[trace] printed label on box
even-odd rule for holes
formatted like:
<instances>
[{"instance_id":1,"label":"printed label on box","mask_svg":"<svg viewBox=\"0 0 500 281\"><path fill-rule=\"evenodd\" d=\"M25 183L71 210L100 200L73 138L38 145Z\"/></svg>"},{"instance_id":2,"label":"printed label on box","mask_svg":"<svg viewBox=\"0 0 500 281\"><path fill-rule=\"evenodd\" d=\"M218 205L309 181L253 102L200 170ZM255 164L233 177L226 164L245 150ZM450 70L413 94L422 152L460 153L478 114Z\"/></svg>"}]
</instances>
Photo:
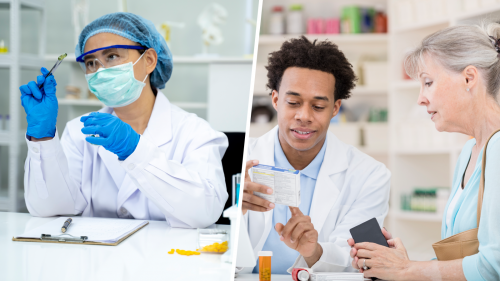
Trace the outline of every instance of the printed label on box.
<instances>
[{"instance_id":1,"label":"printed label on box","mask_svg":"<svg viewBox=\"0 0 500 281\"><path fill-rule=\"evenodd\" d=\"M269 188L273 189L273 194L265 194L258 192L254 192L255 195L274 203L284 205L296 207L300 206L300 172L297 170L286 169L265 165L259 165L252 167L252 181L269 187Z\"/></svg>"}]
</instances>

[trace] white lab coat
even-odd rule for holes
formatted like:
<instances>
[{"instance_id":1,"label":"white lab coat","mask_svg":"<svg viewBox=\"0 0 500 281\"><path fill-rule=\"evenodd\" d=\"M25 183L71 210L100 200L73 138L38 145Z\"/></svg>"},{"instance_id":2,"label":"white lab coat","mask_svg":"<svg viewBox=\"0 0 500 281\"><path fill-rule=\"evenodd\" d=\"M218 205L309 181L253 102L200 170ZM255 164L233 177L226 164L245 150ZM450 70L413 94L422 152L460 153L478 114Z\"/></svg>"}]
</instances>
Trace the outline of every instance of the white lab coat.
<instances>
[{"instance_id":1,"label":"white lab coat","mask_svg":"<svg viewBox=\"0 0 500 281\"><path fill-rule=\"evenodd\" d=\"M318 233L318 241L323 249L323 254L317 263L311 268L315 271L324 272L355 271L351 266L350 249L346 239L351 238L349 230L353 227L376 216L381 227L388 212L388 205L391 173L385 166L352 146L342 142L332 133L328 131L327 145L324 159L319 172L310 209L311 220ZM270 231L275 231L272 224L273 210L266 212L260 212L248 211L245 217L255 257L262 249ZM248 160L259 160L259 164L274 165L274 143L278 127L276 127L261 137L250 141L248 148ZM289 270L298 267L308 267L303 257L299 256ZM251 268L243 268L242 272L250 272Z\"/></svg>"},{"instance_id":2,"label":"white lab coat","mask_svg":"<svg viewBox=\"0 0 500 281\"><path fill-rule=\"evenodd\" d=\"M228 145L227 137L223 133L213 130L206 121L171 104L162 92L158 92L152 113L148 125L135 150L125 161L119 161L117 156L102 147L93 145L85 141L85 136L81 131L83 123L77 118L68 122L60 141L57 133L53 140L38 142L27 141L28 149L24 179L26 204L30 213L34 216L51 216L69 214L82 214L82 216L143 219L148 220L166 220L171 226L188 228L207 227L218 220L228 197L221 161ZM105 107L100 112L113 113L113 108Z\"/></svg>"}]
</instances>

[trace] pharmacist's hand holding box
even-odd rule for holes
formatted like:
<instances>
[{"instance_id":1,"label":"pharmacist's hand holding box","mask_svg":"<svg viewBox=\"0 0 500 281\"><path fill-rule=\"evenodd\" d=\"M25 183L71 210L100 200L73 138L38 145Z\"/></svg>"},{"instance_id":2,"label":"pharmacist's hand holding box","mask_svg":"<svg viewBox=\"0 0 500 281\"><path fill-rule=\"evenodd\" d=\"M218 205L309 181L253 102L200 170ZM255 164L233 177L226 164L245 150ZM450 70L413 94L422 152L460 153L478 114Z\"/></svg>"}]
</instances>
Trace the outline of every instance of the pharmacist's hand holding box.
<instances>
[{"instance_id":1,"label":"pharmacist's hand holding box","mask_svg":"<svg viewBox=\"0 0 500 281\"><path fill-rule=\"evenodd\" d=\"M275 204L265 199L254 194L255 191L261 194L266 194L270 195L273 194L273 190L271 187L258 183L252 182L250 175L250 169L254 166L258 165L258 160L251 160L246 162L246 167L245 180L243 192L242 205L242 211L244 216L248 210L260 212L265 212L270 210L274 208Z\"/></svg>"}]
</instances>

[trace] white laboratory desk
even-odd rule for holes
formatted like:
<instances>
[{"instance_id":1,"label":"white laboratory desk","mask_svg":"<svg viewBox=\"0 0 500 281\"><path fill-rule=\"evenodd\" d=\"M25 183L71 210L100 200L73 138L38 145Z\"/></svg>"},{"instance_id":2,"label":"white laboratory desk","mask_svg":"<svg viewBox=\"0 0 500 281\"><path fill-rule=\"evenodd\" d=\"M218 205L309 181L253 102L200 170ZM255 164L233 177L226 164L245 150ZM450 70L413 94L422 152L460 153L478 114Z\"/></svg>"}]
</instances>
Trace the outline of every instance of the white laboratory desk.
<instances>
[{"instance_id":1,"label":"white laboratory desk","mask_svg":"<svg viewBox=\"0 0 500 281\"><path fill-rule=\"evenodd\" d=\"M196 229L181 229L168 227L164 221L150 221L148 225L125 240L117 246L82 245L29 242L13 242L11 237L50 221L56 218L37 218L25 213L0 212L0 280L41 280L69 280L73 281L102 280L110 281L119 280L218 280L233 280L234 270L231 264L221 261L221 255L215 254L202 254L198 256L182 256L176 253L172 255L166 253L173 249L196 250L197 233ZM217 228L230 231L230 225L218 225Z\"/></svg>"}]
</instances>

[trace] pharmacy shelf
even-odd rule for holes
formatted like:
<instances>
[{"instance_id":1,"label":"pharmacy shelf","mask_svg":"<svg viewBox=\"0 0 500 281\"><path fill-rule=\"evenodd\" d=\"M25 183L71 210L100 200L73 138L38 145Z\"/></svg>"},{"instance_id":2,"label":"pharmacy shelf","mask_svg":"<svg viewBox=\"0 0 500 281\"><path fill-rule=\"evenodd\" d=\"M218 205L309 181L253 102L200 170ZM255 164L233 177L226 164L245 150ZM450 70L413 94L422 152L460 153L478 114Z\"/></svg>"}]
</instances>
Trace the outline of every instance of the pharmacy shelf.
<instances>
[{"instance_id":1,"label":"pharmacy shelf","mask_svg":"<svg viewBox=\"0 0 500 281\"><path fill-rule=\"evenodd\" d=\"M354 96L386 96L388 92L388 89L386 88L377 88L364 86L360 85L362 86L357 86L352 90L351 94Z\"/></svg>"},{"instance_id":2,"label":"pharmacy shelf","mask_svg":"<svg viewBox=\"0 0 500 281\"><path fill-rule=\"evenodd\" d=\"M499 12L500 10L500 3L496 3L498 4L489 5L485 7L483 7L470 11L461 12L457 13L455 17L452 18L453 20L458 21L470 19L477 17L484 16L495 12Z\"/></svg>"},{"instance_id":3,"label":"pharmacy shelf","mask_svg":"<svg viewBox=\"0 0 500 281\"><path fill-rule=\"evenodd\" d=\"M392 84L392 86L394 89L401 90L416 89L420 89L421 84L420 83L419 81L411 80L407 80L403 81L400 81Z\"/></svg>"},{"instance_id":4,"label":"pharmacy shelf","mask_svg":"<svg viewBox=\"0 0 500 281\"><path fill-rule=\"evenodd\" d=\"M264 96L271 97L270 92L271 91L254 91L254 94L252 95L262 97Z\"/></svg>"},{"instance_id":5,"label":"pharmacy shelf","mask_svg":"<svg viewBox=\"0 0 500 281\"><path fill-rule=\"evenodd\" d=\"M66 99L62 98L64 99L58 99L59 106L60 105L82 106L91 106L104 107L104 105L101 101L97 100L87 99L88 100L82 99ZM172 102L172 104L184 109L202 109L207 108L207 103L191 102Z\"/></svg>"},{"instance_id":6,"label":"pharmacy shelf","mask_svg":"<svg viewBox=\"0 0 500 281\"><path fill-rule=\"evenodd\" d=\"M173 56L173 63L194 64L198 64L221 63L253 63L253 58L237 57L207 57L185 56ZM43 57L47 61L55 61L61 54L48 54ZM63 62L76 62L76 55L73 53L69 53Z\"/></svg>"},{"instance_id":7,"label":"pharmacy shelf","mask_svg":"<svg viewBox=\"0 0 500 281\"><path fill-rule=\"evenodd\" d=\"M387 34L372 34L368 33L366 34L309 34L305 35L309 40L313 40L318 39L318 41L322 41L327 39L333 42L338 43L386 43L388 39ZM259 44L263 45L268 44L281 44L285 41L295 38L301 35L294 34L296 35L260 35L259 40Z\"/></svg>"},{"instance_id":8,"label":"pharmacy shelf","mask_svg":"<svg viewBox=\"0 0 500 281\"><path fill-rule=\"evenodd\" d=\"M392 31L395 33L400 33L422 29L437 27L445 25L449 25L450 23L449 19L445 18L447 19L439 19L425 22L419 23L412 25L403 26L399 27L393 27Z\"/></svg>"},{"instance_id":9,"label":"pharmacy shelf","mask_svg":"<svg viewBox=\"0 0 500 281\"><path fill-rule=\"evenodd\" d=\"M19 65L24 68L34 68L38 69L44 62L43 58L37 55L33 54L20 54L19 57ZM8 53L6 54L0 54L0 67L11 67L13 63L13 56Z\"/></svg>"},{"instance_id":10,"label":"pharmacy shelf","mask_svg":"<svg viewBox=\"0 0 500 281\"><path fill-rule=\"evenodd\" d=\"M374 96L372 97L378 96L376 97L383 96L387 96L388 89L386 88L375 88L363 86L357 86L351 91L352 96L360 96L367 97ZM262 91L258 90L260 91L254 91L254 96L269 96L270 91Z\"/></svg>"},{"instance_id":11,"label":"pharmacy shelf","mask_svg":"<svg viewBox=\"0 0 500 281\"><path fill-rule=\"evenodd\" d=\"M374 148L366 147L360 146L362 147L358 147L359 150L364 153L370 155L386 155L389 153L389 149L387 148Z\"/></svg>"},{"instance_id":12,"label":"pharmacy shelf","mask_svg":"<svg viewBox=\"0 0 500 281\"><path fill-rule=\"evenodd\" d=\"M391 217L393 217L397 219L406 220L420 221L431 222L442 222L442 218L443 216L442 214L427 212L406 211L398 210L391 210L390 213Z\"/></svg>"},{"instance_id":13,"label":"pharmacy shelf","mask_svg":"<svg viewBox=\"0 0 500 281\"><path fill-rule=\"evenodd\" d=\"M394 149L394 153L400 155L404 156L417 155L425 155L454 154L459 153L462 149L462 147L440 147L442 148L436 147L438 148L398 148Z\"/></svg>"}]
</instances>

